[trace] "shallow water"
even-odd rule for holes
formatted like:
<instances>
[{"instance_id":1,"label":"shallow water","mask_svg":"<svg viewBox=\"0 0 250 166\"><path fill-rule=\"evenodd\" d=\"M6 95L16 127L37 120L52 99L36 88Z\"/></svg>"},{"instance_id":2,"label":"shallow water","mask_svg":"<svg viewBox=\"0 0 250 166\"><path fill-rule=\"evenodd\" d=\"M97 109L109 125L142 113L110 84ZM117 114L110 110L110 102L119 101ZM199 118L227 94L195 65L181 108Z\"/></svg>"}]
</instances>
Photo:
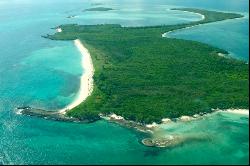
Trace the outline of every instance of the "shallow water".
<instances>
[{"instance_id":1,"label":"shallow water","mask_svg":"<svg viewBox=\"0 0 250 166\"><path fill-rule=\"evenodd\" d=\"M206 164L217 163L239 163L244 164L249 162L249 150L248 118L243 116L215 115L209 119L183 125L179 123L162 130L159 134L168 134L169 130L182 133L194 133L198 132L202 135L217 136L211 138L215 141L192 141L172 149L161 149L144 147L139 141L144 137L140 133L103 121L88 125L54 122L41 119L16 115L13 109L18 106L25 105L51 110L56 110L65 106L73 100L79 88L79 77L82 73L79 53L72 42L52 41L42 38L41 35L55 32L50 28L67 23L92 24L111 23L118 23L124 26L140 26L166 24L175 24L198 20L202 17L198 15L167 10L173 7L183 6L235 11L249 13L247 0L220 0L218 5L215 0L203 0L202 3L194 0L177 0L137 1L132 0L110 1L104 2L104 6L112 7L117 10L103 13L95 12L81 12L85 9L91 7L91 3L101 1L81 0L70 1L66 0L45 0L41 1L25 0L0 0L0 7L0 111L0 164L68 164L72 163L77 164L123 163L132 164L161 164L202 163ZM203 34L207 39L211 37L209 27L215 32L224 26L226 34L237 33L233 35L228 35L228 39L237 42L232 42L230 48L235 48L247 53L245 38L249 38L246 30L250 28L240 21L225 22L203 28L209 33ZM223 48L224 42L216 38L212 38ZM234 56L245 58L245 54L239 54L236 50ZM78 15L73 19L67 19L71 15ZM198 40L194 34L193 40Z\"/></svg>"},{"instance_id":2,"label":"shallow water","mask_svg":"<svg viewBox=\"0 0 250 166\"><path fill-rule=\"evenodd\" d=\"M249 15L244 13L245 17L245 18L234 20L230 20L222 22L214 23L198 26L183 30L179 30L168 34L169 37L198 41L212 45L216 47L218 47L228 51L232 57L242 60L247 61L249 61Z\"/></svg>"}]
</instances>

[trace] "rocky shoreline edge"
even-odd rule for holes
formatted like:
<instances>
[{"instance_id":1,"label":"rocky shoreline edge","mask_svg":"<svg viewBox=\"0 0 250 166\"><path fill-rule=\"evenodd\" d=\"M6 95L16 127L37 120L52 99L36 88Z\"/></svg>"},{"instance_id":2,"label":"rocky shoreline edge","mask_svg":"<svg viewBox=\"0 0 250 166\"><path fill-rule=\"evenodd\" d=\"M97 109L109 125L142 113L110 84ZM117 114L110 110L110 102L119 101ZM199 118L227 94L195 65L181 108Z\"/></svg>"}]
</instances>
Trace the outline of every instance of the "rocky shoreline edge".
<instances>
[{"instance_id":1,"label":"rocky shoreline edge","mask_svg":"<svg viewBox=\"0 0 250 166\"><path fill-rule=\"evenodd\" d=\"M22 115L31 116L41 118L48 120L58 121L63 122L83 123L90 123L94 122L98 120L100 120L100 118L99 118L84 120L76 119L78 118L69 117L59 112L55 111L48 111L41 109L34 108L27 106L23 107L17 107L15 110L17 114Z\"/></svg>"},{"instance_id":2,"label":"rocky shoreline edge","mask_svg":"<svg viewBox=\"0 0 250 166\"><path fill-rule=\"evenodd\" d=\"M154 135L154 131L155 131L160 128L160 125L177 122L188 122L201 119L216 112L233 112L233 110L238 114L239 111L248 111L246 110L237 109L222 110L216 109L212 109L211 113L204 113L196 114L192 116L183 116L179 118L170 119L168 118L162 119L162 120L161 124L154 123L150 124L144 124L128 120L127 120L121 116L119 116L113 113L111 114L106 115L102 114L99 114L99 117L96 117L92 119L79 119L67 116L58 112L47 111L40 109L38 109L27 106L28 107L18 107L15 109L16 113L21 115L32 116L40 118L43 118L47 120L51 120L64 122L79 123L91 123L95 122L99 120L105 120L109 122L114 123L127 128L133 129L135 130L149 135L149 137L142 140L141 141L142 144L149 147L170 148L181 144L189 140L206 139L204 138L183 138L180 136L168 136L160 138L155 138ZM246 113L249 117L249 110L248 114Z\"/></svg>"}]
</instances>

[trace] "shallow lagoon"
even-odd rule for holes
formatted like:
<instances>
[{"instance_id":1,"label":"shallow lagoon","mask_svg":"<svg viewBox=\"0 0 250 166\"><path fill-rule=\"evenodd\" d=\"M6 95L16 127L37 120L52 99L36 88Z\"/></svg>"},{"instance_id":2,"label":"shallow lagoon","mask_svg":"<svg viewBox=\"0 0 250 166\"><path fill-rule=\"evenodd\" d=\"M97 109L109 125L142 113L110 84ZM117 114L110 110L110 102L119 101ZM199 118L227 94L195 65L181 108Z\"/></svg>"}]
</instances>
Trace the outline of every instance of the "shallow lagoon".
<instances>
[{"instance_id":1,"label":"shallow lagoon","mask_svg":"<svg viewBox=\"0 0 250 166\"><path fill-rule=\"evenodd\" d=\"M223 22L213 23L205 25L198 26L184 30L181 30L173 32L168 34L169 37L198 41L212 45L216 47L218 47L228 51L233 58L235 58L246 61L249 61L249 30L248 32L249 26L249 15L243 13L246 17L241 19L235 20L228 20Z\"/></svg>"},{"instance_id":2,"label":"shallow lagoon","mask_svg":"<svg viewBox=\"0 0 250 166\"><path fill-rule=\"evenodd\" d=\"M0 40L0 95L0 135L0 163L8 164L12 163L17 164L81 164L120 163L137 164L141 163L152 164L178 164L182 163L227 164L240 163L246 165L249 161L249 131L249 117L227 114L217 114L200 121L191 122L187 124L175 124L162 129L159 134L168 134L168 132L197 133L208 135L210 139L203 141L192 141L171 149L147 148L140 143L143 135L134 131L103 121L87 125L54 122L41 119L21 116L16 115L12 110L17 106L28 104L37 107L52 110L64 107L74 99L79 86L79 75L81 75L80 57L72 42L64 42L52 41L41 38L41 35L55 32L49 28L66 23L92 24L109 23L118 23L124 26L140 26L164 24L173 24L200 19L200 16L192 14L188 15L178 12L172 12L166 9L178 6L199 7L220 10L226 10L249 13L248 1L244 0L226 0L221 0L219 4L206 0L201 3L193 0L178 1L174 0L160 0L152 2L144 1L132 2L128 0L116 1L109 1L103 4L119 10L102 13L95 12L91 13L82 12L83 9L89 8L94 1L86 1L78 0L71 2L56 0L52 2L48 0L41 1L25 0L19 1L15 0L9 1L5 0L0 2L0 37L5 40ZM223 26L227 27L226 34L237 32L237 35L227 35L229 40L241 42L241 50L245 50L245 38L249 38L246 31L249 27L244 24L232 22L230 27L225 23L219 23L212 27L215 32ZM77 15L78 17L71 19L66 17L70 15ZM210 39L209 24L206 33ZM239 29L237 25L245 27ZM234 38L241 35L245 37ZM213 41L221 42L215 38ZM194 33L194 40L197 40Z\"/></svg>"}]
</instances>

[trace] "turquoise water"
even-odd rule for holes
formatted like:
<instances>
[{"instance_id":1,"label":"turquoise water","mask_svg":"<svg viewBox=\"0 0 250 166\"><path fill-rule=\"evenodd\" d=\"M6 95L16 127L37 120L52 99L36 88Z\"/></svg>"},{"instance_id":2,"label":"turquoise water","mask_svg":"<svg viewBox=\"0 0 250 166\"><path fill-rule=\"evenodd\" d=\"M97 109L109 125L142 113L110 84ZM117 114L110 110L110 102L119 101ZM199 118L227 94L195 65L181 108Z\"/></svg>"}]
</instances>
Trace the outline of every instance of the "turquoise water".
<instances>
[{"instance_id":1,"label":"turquoise water","mask_svg":"<svg viewBox=\"0 0 250 166\"><path fill-rule=\"evenodd\" d=\"M249 135L248 131L249 118L244 116L215 114L207 119L186 124L178 123L161 130L161 134L171 132L194 133L198 132L202 135L209 135L210 139L202 141L192 141L171 149L165 149L149 148L142 145L139 141L145 136L140 133L103 121L87 125L54 122L41 119L16 115L13 109L21 105L29 105L49 110L56 110L70 103L76 95L79 85L79 77L82 73L79 53L72 42L52 41L41 38L41 35L55 32L51 28L66 23L92 24L109 23L118 23L124 26L139 26L182 23L199 20L200 16L193 14L188 14L176 11L167 10L172 7L184 6L233 11L248 13L248 0L219 0L205 0L198 2L194 0L178 0L136 1L132 0L110 1L103 2L105 6L112 7L116 10L103 13L97 12L81 12L85 9L91 7L91 3L102 1L80 0L71 1L67 0L45 0L41 1L25 0L0 0L0 7L0 99L0 164L82 164L113 164L117 163L124 164L163 164L200 163L209 164L214 163L229 164L236 163L247 164L249 160ZM241 20L214 24L212 31L217 30L224 26L226 27L225 33L234 35L227 35L227 39L234 41L230 47L234 49L247 52L247 44L245 40L249 38L248 31L249 27ZM237 51L232 51L237 58L246 58L245 54L241 54ZM226 43L214 38L221 48ZM203 34L207 39L216 35L208 33ZM67 19L71 15L78 15L73 19ZM192 39L198 40L195 35Z\"/></svg>"},{"instance_id":2,"label":"turquoise water","mask_svg":"<svg viewBox=\"0 0 250 166\"><path fill-rule=\"evenodd\" d=\"M240 59L245 61L249 61L249 16L250 15L246 14L245 18L241 19L234 20L230 20L222 22L208 24L195 27L184 30L175 31L175 32L169 34L170 37L192 40L198 41L212 45L216 47L222 48L225 50L229 51L230 55L231 56L235 58Z\"/></svg>"}]
</instances>

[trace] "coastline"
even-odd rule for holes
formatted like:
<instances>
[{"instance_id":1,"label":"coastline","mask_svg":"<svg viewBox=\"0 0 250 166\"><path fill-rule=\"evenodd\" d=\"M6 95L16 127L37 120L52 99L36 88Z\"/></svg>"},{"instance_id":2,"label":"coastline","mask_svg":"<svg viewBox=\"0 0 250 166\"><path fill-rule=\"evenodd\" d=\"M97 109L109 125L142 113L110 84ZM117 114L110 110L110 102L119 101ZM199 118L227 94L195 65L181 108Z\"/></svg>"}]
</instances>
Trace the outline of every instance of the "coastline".
<instances>
[{"instance_id":1,"label":"coastline","mask_svg":"<svg viewBox=\"0 0 250 166\"><path fill-rule=\"evenodd\" d=\"M224 112L236 114L249 116L249 110L245 109L234 109L220 110L218 109L215 111Z\"/></svg>"},{"instance_id":2,"label":"coastline","mask_svg":"<svg viewBox=\"0 0 250 166\"><path fill-rule=\"evenodd\" d=\"M58 111L61 114L66 114L67 112L68 111L76 107L86 100L88 96L90 96L93 91L93 82L94 69L90 53L89 52L81 42L79 39L74 40L74 42L75 45L81 54L82 58L81 63L81 65L84 71L80 79L80 88L78 92L77 91L77 96L75 100L64 108Z\"/></svg>"},{"instance_id":3,"label":"coastline","mask_svg":"<svg viewBox=\"0 0 250 166\"><path fill-rule=\"evenodd\" d=\"M23 114L28 116L32 116L49 120L65 122L78 123L92 123L102 119L108 122L117 124L123 127L131 129L148 135L148 136L141 140L142 144L149 147L166 148L173 147L177 146L189 140L201 140L205 138L201 138L195 137L185 138L180 135L173 135L165 136L157 135L161 130L164 126L173 124L174 123L192 123L190 122L201 120L207 117L217 113L226 113L240 115L249 117L249 109L227 109L223 110L219 109L212 109L210 113L202 113L196 114L192 116L182 116L178 118L171 119L169 118L165 118L161 120L161 123L157 123L153 122L152 124L146 124L128 120L121 116L117 115L113 113L107 115L99 114L99 119L85 120L81 120L76 118L65 116L67 115L57 112L49 112L44 110L27 107L19 107L16 111L17 114Z\"/></svg>"},{"instance_id":4,"label":"coastline","mask_svg":"<svg viewBox=\"0 0 250 166\"><path fill-rule=\"evenodd\" d=\"M217 113L229 113L247 116L249 117L249 109L236 109L230 108L232 109L224 109L226 110L218 109L213 109L212 108L211 113L201 113L190 116L185 116L185 115L178 118L171 119L169 118L163 118L160 123L153 122L152 124L143 124L141 123L128 120L127 120L123 117L112 113L108 115L99 114L101 115L99 115L102 119L113 122L117 123L124 126L128 126L128 124L129 124L139 131L144 132L148 132L153 134L153 130L158 129L161 125L165 125L170 123L179 122L189 122L194 120L198 120L212 114Z\"/></svg>"},{"instance_id":5,"label":"coastline","mask_svg":"<svg viewBox=\"0 0 250 166\"><path fill-rule=\"evenodd\" d=\"M175 30L169 31L162 34L162 37L166 37L169 38L168 34L169 34L176 31L187 29L192 28L203 24L199 24L197 25L190 26L188 27L182 28ZM183 11L181 12L191 13L201 16L201 20L198 21L204 21L206 19L205 15L203 15L199 13L187 11Z\"/></svg>"},{"instance_id":6,"label":"coastline","mask_svg":"<svg viewBox=\"0 0 250 166\"><path fill-rule=\"evenodd\" d=\"M162 38L173 38L169 35L172 33L180 31L185 30L196 27L204 25L202 24L204 23L199 23L199 24L191 26L178 29L169 31L162 34ZM199 21L204 21L206 19L205 15L203 15L199 13L188 11L181 11L184 12L196 14L201 16L203 18ZM237 20L244 19L248 17L250 17L245 14L241 13L243 16L244 17L230 19L226 20L223 21L233 20ZM225 54L223 53L218 53L218 56L225 58L229 58L228 57L231 53L229 52ZM216 22L211 22L214 23ZM208 24L210 23L205 23ZM171 10L170 8L169 10Z\"/></svg>"},{"instance_id":7,"label":"coastline","mask_svg":"<svg viewBox=\"0 0 250 166\"><path fill-rule=\"evenodd\" d=\"M144 124L137 122L127 120L123 117L112 113L108 115L104 116L105 115L100 114L101 119L105 120L109 122L118 124L118 125L136 130L138 132L149 134L147 138L142 139L141 142L144 145L149 147L166 148L177 146L189 140L202 140L207 138L192 137L188 138L184 138L183 139L181 135L169 135L168 137L156 136L159 131L166 125L172 124L175 123L189 123L195 121L200 120L217 113L227 113L232 114L241 115L249 117L249 110L247 109L235 109L231 108L233 109L227 109L223 110L219 109L213 109L212 108L211 113L202 113L196 114L192 116L182 116L178 118L171 119L167 118L162 119L160 123L153 122L152 124Z\"/></svg>"},{"instance_id":8,"label":"coastline","mask_svg":"<svg viewBox=\"0 0 250 166\"><path fill-rule=\"evenodd\" d=\"M162 37L168 38L172 38L168 35L171 33L178 31L180 31L188 29L195 27L197 27L203 25L203 23L201 23L199 24L187 27L174 30L169 31L162 34ZM203 18L199 21L204 21L206 19L205 15L203 15L199 13L187 11L182 11L184 12L193 13L201 16ZM224 21L233 20L244 19L248 16L244 15L242 16L244 17L230 19L226 20L222 20ZM216 22L212 22L210 23L215 23ZM208 24L209 24L209 23L205 23Z\"/></svg>"}]
</instances>

